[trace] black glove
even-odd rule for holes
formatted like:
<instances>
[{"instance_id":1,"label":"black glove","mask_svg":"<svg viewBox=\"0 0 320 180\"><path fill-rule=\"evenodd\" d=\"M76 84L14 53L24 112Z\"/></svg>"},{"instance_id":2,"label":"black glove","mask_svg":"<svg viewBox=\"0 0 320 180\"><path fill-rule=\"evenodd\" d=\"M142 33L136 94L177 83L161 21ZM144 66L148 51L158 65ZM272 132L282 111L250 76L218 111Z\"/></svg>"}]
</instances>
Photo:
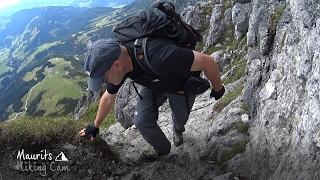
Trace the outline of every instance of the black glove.
<instances>
[{"instance_id":1,"label":"black glove","mask_svg":"<svg viewBox=\"0 0 320 180\"><path fill-rule=\"evenodd\" d=\"M218 100L224 95L225 91L224 85L223 87L220 91L216 92L212 89L210 95L211 99L213 97L216 99L214 100Z\"/></svg>"},{"instance_id":2,"label":"black glove","mask_svg":"<svg viewBox=\"0 0 320 180\"><path fill-rule=\"evenodd\" d=\"M89 138L94 137L96 137L97 134L99 134L99 128L95 127L93 123L89 123L91 124L88 124L84 131L85 131L85 137Z\"/></svg>"}]
</instances>

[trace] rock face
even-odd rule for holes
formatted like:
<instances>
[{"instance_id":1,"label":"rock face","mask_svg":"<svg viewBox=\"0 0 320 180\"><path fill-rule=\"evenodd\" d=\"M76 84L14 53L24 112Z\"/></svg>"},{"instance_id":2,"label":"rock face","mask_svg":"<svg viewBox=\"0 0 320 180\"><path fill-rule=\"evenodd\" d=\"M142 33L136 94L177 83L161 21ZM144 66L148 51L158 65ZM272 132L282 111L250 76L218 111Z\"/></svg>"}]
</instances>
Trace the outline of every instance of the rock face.
<instances>
[{"instance_id":1,"label":"rock face","mask_svg":"<svg viewBox=\"0 0 320 180\"><path fill-rule=\"evenodd\" d=\"M74 108L73 117L74 119L79 120L81 117L85 112L88 108L89 105L93 102L99 100L100 96L100 93L96 92L92 92L88 91L87 94L83 94L80 99L75 109Z\"/></svg>"},{"instance_id":2,"label":"rock face","mask_svg":"<svg viewBox=\"0 0 320 180\"><path fill-rule=\"evenodd\" d=\"M248 43L253 49L249 49L250 71L246 87L248 101L251 105L253 116L250 121L250 140L243 158L246 162L241 171L244 175L248 175L252 179L318 179L320 174L318 170L320 159L319 155L320 105L319 100L320 44L320 16L319 1L288 0L284 6L281 1L274 4L270 2L254 0L253 10L250 19ZM268 13L271 17L269 23L264 20ZM274 37L270 33L276 27ZM279 21L273 28L274 21ZM266 11L271 8L274 11Z\"/></svg>"},{"instance_id":3,"label":"rock face","mask_svg":"<svg viewBox=\"0 0 320 180\"><path fill-rule=\"evenodd\" d=\"M220 44L212 55L217 59L220 67L227 90L225 96L217 102L209 98L208 92L197 97L184 133L185 143L179 147L172 147L171 154L155 162L136 165L129 177L156 178L209 179L222 178L229 179L233 177L242 179L318 179L319 175L320 159L319 155L320 147L320 84L320 9L318 0L305 1L301 0L274 1L262 0L238 0L234 1L209 1L212 8L210 24L207 29L205 46ZM116 114L120 122L112 126L107 130L102 132L103 137L124 162L134 164L140 152L151 147L143 139L135 127L131 123L137 96L131 85L125 84L122 88L116 102ZM171 112L168 104L164 104L160 109L159 119L158 123L168 138L172 142L172 127ZM203 10L201 5L188 8L185 13L186 20L195 26L204 27L200 19L209 15L202 14Z\"/></svg>"},{"instance_id":4,"label":"rock face","mask_svg":"<svg viewBox=\"0 0 320 180\"><path fill-rule=\"evenodd\" d=\"M222 72L225 67L231 62L231 56L228 54L224 53L224 51L222 50L218 51L217 51L210 55L215 59L215 60L217 63L219 67L219 71Z\"/></svg>"},{"instance_id":5,"label":"rock face","mask_svg":"<svg viewBox=\"0 0 320 180\"><path fill-rule=\"evenodd\" d=\"M205 15L203 11L201 9L200 4L196 4L195 6L190 6L185 9L184 12L182 12L184 19L187 23L197 30L200 30L206 27L202 27L203 23L204 24L205 19Z\"/></svg>"},{"instance_id":6,"label":"rock face","mask_svg":"<svg viewBox=\"0 0 320 180\"><path fill-rule=\"evenodd\" d=\"M233 6L232 11L232 21L235 27L235 33L236 39L240 39L245 35L248 30L249 24L249 19L251 8L251 3L241 4L242 3L237 3Z\"/></svg>"},{"instance_id":7,"label":"rock face","mask_svg":"<svg viewBox=\"0 0 320 180\"><path fill-rule=\"evenodd\" d=\"M223 9L223 5L221 4L216 4L213 9L210 21L210 26L207 38L205 43L207 48L210 45L214 45L218 43L222 38L224 34L225 28L225 24L223 20L224 14Z\"/></svg>"},{"instance_id":8,"label":"rock face","mask_svg":"<svg viewBox=\"0 0 320 180\"><path fill-rule=\"evenodd\" d=\"M103 132L101 136L105 139L113 151L118 153L121 160L126 163L134 166L135 168L131 171L135 177L140 177L143 179L172 179L176 178L187 179L196 179L200 177L203 179L211 179L222 173L220 171L213 162L209 162L207 159L199 160L202 157L206 155L203 149L207 145L209 131L213 122L208 117L208 112L211 112L212 105L216 103L213 99L209 99L209 91L197 97L197 103L194 105L189 118L184 135L184 142L181 146L177 147L172 144L171 152L168 156L164 157L153 163L149 163L137 164L140 153L144 150L151 149L150 145L144 140L139 132L134 125L127 129L123 128L119 122L109 128L108 130ZM158 124L161 128L169 140L172 142L172 126L171 111L167 104L164 104L160 109ZM242 120L238 118L232 121Z\"/></svg>"},{"instance_id":9,"label":"rock face","mask_svg":"<svg viewBox=\"0 0 320 180\"><path fill-rule=\"evenodd\" d=\"M121 125L126 129L132 126L133 124L132 119L133 121L134 113L134 108L137 102L138 96L134 89L134 85L139 88L136 89L139 91L140 87L136 82L133 86L132 81L128 80L125 81L125 82L119 90L118 94L117 95L115 109L115 114L116 118Z\"/></svg>"}]
</instances>

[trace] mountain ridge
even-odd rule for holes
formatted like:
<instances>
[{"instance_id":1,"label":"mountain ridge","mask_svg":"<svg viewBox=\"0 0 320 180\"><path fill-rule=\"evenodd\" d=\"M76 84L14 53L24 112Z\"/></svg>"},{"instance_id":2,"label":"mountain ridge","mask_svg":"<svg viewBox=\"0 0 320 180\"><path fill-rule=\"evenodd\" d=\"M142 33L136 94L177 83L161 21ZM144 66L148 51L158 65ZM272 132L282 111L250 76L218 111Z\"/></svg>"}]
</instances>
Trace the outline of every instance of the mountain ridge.
<instances>
[{"instance_id":1,"label":"mountain ridge","mask_svg":"<svg viewBox=\"0 0 320 180\"><path fill-rule=\"evenodd\" d=\"M22 172L16 160L10 157L17 151L9 145L20 145L24 143L33 152L46 148L55 153L66 151L72 167L71 171L65 173L51 172L47 178L70 179L74 178L93 179L202 179L259 179L263 180L284 179L319 179L320 125L319 90L320 58L320 11L317 0L306 1L302 0L273 1L263 0L239 0L237 1L202 1L185 9L183 19L199 29L205 40L197 45L197 50L209 54L217 61L226 90L225 95L217 101L209 97L210 90L198 96L192 109L184 134L185 141L180 147L173 147L170 154L153 162L140 163L135 160L142 150L150 148L132 122L136 102L138 98L129 81L125 82L118 93L114 110L117 121L107 121L108 125L100 129L99 147L93 142L77 139L79 130L85 127L83 120L87 123L92 122L98 107L98 102L94 103L94 109L90 103L99 99L101 93L84 93L77 106L74 118L39 118L34 119L28 116L10 122L0 123L0 143L6 145L0 146L0 155L4 159L0 164L5 170L0 173L0 177L11 177L15 179L26 179L21 175L28 175L32 180L41 177L38 173ZM141 8L133 6L130 13L128 8L114 11L114 16L100 18L89 25L86 31L75 34L67 41L54 48L60 48L60 52L74 46L72 39L84 46L87 42L96 40L104 35L100 29L111 26L120 19L116 14L130 15ZM28 74L20 72L29 83L36 83L37 79L44 78L46 73L56 74L52 69L62 70L70 65L83 69L77 61L81 57L80 53L75 56L57 58L54 54L46 60L39 58L42 62L27 70ZM165 103L159 110L159 125L172 143L172 118L169 104ZM80 75L69 69L64 73L57 73L59 78L71 79ZM38 95L33 99L41 99L42 94ZM145 0L141 1L135 4L142 5ZM9 108L20 108L19 104ZM85 75L78 79L86 79ZM7 95L14 96L15 92ZM106 21L111 18L115 21ZM91 152L88 148L94 148ZM69 77L67 72L72 73Z\"/></svg>"},{"instance_id":2,"label":"mountain ridge","mask_svg":"<svg viewBox=\"0 0 320 180\"><path fill-rule=\"evenodd\" d=\"M39 0L23 0L25 1L21 1L16 4L0 10L0 17L3 18L7 18L14 14L15 13L24 9L30 9L37 8L45 6L64 6L83 7L89 8L96 7L106 7L117 8L122 7L129 4L133 2L135 0L111 0L107 1L99 0L65 0L62 2L58 0L46 1L46 2Z\"/></svg>"},{"instance_id":3,"label":"mountain ridge","mask_svg":"<svg viewBox=\"0 0 320 180\"><path fill-rule=\"evenodd\" d=\"M112 29L115 24L125 18L143 9L151 6L154 1L146 0L138 0L122 8L105 8L101 7L91 8L67 7L53 7L37 8L30 10L25 10L15 14L12 21L2 28L0 32L0 90L5 90L0 96L0 101L4 102L0 106L1 120L8 119L10 114L14 114L22 111L24 102L22 99L35 84L39 83L43 80L48 82L49 78L43 79L46 67L46 63L51 59L57 57L73 57L72 61L74 68L69 71L69 75L64 75L65 80L68 81L78 84L78 91L81 92L85 90L85 79L80 77L85 77L82 67L82 60L87 46L93 41L103 38L113 38L113 34ZM36 67L38 69L36 78L28 81L24 81L27 73L34 70ZM36 99L40 102L45 100L33 93L29 101ZM184 1L179 7L187 6L191 1ZM15 93L16 95L12 100L8 94ZM32 107L28 110L40 109ZM32 105L39 106L34 101ZM39 115L43 113L33 112ZM70 74L76 76L71 78ZM20 25L15 25L18 21ZM33 113L29 110L28 113Z\"/></svg>"}]
</instances>

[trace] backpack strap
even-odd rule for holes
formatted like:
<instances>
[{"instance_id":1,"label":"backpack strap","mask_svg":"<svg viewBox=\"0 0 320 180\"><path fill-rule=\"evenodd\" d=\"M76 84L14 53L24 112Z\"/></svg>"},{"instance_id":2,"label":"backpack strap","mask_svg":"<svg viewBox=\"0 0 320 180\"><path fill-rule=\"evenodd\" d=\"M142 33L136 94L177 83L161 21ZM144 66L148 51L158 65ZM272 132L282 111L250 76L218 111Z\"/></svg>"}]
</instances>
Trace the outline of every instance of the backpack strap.
<instances>
[{"instance_id":1,"label":"backpack strap","mask_svg":"<svg viewBox=\"0 0 320 180\"><path fill-rule=\"evenodd\" d=\"M137 87L135 86L135 82L133 81L132 80L132 84L137 95L139 96L140 100L143 100L143 96L139 93Z\"/></svg>"},{"instance_id":2,"label":"backpack strap","mask_svg":"<svg viewBox=\"0 0 320 180\"><path fill-rule=\"evenodd\" d=\"M150 72L155 75L162 78L168 78L168 76L164 74L159 72L154 68L152 66L149 60L147 50L148 47L147 46L148 37L147 37L140 39L136 39L134 45L134 54L137 61L140 67L146 72Z\"/></svg>"}]
</instances>

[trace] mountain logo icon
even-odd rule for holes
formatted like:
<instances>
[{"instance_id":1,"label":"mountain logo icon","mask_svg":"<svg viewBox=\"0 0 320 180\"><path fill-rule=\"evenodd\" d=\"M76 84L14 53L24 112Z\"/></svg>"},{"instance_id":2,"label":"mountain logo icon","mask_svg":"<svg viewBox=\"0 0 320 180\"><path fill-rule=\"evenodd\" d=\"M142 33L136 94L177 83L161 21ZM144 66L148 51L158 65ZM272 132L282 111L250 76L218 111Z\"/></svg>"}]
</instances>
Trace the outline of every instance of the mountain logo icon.
<instances>
[{"instance_id":1,"label":"mountain logo icon","mask_svg":"<svg viewBox=\"0 0 320 180\"><path fill-rule=\"evenodd\" d=\"M60 153L60 154L56 156L55 161L68 161L68 160L63 152Z\"/></svg>"}]
</instances>

